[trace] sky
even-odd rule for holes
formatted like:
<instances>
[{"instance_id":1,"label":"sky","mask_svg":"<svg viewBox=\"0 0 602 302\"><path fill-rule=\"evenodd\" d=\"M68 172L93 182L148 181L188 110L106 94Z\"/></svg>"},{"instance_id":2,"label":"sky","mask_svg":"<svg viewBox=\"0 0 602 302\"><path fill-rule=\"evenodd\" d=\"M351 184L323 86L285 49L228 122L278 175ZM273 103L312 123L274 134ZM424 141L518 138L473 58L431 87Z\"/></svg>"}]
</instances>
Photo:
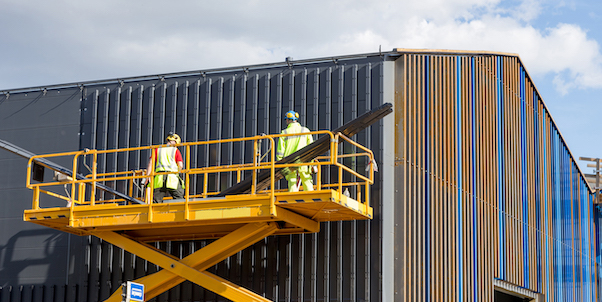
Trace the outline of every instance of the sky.
<instances>
[{"instance_id":1,"label":"sky","mask_svg":"<svg viewBox=\"0 0 602 302\"><path fill-rule=\"evenodd\" d=\"M330 1L324 0L290 1L285 0L211 1L180 0L176 1L136 0L124 1L52 0L0 0L0 91L48 85L245 65L281 62L288 56L296 60L375 52L379 50L390 51L396 48L470 50L514 53L520 57L574 156L602 158L602 131L598 127L602 112L602 53L600 47L602 36L602 5L596 0L501 1L497 0L410 0ZM584 173L592 173L586 162L577 161Z\"/></svg>"}]
</instances>

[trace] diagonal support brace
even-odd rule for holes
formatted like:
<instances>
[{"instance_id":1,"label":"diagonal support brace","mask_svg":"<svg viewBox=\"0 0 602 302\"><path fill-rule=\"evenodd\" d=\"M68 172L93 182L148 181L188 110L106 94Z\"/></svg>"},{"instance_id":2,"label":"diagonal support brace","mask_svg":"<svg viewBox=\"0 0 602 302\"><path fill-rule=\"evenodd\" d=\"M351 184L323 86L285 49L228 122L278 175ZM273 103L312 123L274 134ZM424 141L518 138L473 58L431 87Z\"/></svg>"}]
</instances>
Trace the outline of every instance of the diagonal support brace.
<instances>
[{"instance_id":1,"label":"diagonal support brace","mask_svg":"<svg viewBox=\"0 0 602 302\"><path fill-rule=\"evenodd\" d=\"M116 233L107 231L101 232L93 232L92 234L104 240L122 248L163 268L163 270L148 276L141 278L135 281L145 285L145 292L146 300L154 297L184 281L188 280L233 301L270 301L250 291L212 274L204 270L220 262L228 257L262 239L274 233L277 229L276 223L250 223L223 237L181 260L175 257L146 244L139 242ZM121 301L121 287L106 301Z\"/></svg>"}]
</instances>

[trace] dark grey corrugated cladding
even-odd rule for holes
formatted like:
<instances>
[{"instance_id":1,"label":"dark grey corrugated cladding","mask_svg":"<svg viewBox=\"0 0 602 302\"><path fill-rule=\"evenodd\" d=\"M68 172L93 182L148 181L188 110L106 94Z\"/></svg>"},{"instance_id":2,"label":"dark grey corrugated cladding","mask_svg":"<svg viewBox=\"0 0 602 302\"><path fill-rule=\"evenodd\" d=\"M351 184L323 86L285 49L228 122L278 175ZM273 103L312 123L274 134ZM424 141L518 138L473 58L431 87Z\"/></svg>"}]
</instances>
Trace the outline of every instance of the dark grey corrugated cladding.
<instances>
[{"instance_id":1,"label":"dark grey corrugated cladding","mask_svg":"<svg viewBox=\"0 0 602 302\"><path fill-rule=\"evenodd\" d=\"M32 296L37 301L54 296L59 299L65 295L65 287L73 275L68 270L69 258L74 259L73 255L74 246L80 245L85 238L79 238L47 228L41 228L22 221L23 210L31 208L32 192L25 188L27 160L8 152L0 151L0 166L3 170L0 174L0 247L0 301L30 301ZM37 153L51 153L79 149L80 107L81 92L79 88L66 88L58 90L35 91L7 94L0 94L0 137L30 151ZM70 164L58 161L63 165Z\"/></svg>"},{"instance_id":2,"label":"dark grey corrugated cladding","mask_svg":"<svg viewBox=\"0 0 602 302\"><path fill-rule=\"evenodd\" d=\"M53 124L33 127L25 122L13 126L13 131L0 131L0 137L35 152L46 153L87 148L106 149L141 146L162 143L168 131L175 131L186 141L201 141L281 132L283 112L294 110L301 114L301 123L314 130L333 129L383 103L383 61L390 59L387 53L300 61L213 70L178 73L166 75L108 80L48 87L46 94L28 89L12 90L8 99L0 95L0 115L10 115L25 121L29 117L46 114ZM376 219L368 221L323 223L319 234L270 237L228 259L209 271L274 300L362 300L381 301L381 266L380 177L378 173L371 195ZM14 295L31 295L30 285L41 286L45 296L52 290L71 301L97 301L107 298L121 282L156 271L157 267L95 238L79 238L21 222L22 211L28 206L20 206L9 214L14 230L29 229L67 239L40 245L38 240L29 239L27 249L41 259L39 266L45 266L44 261L51 262L58 268L43 278L33 280L32 262L25 262L22 269L3 262L1 269L20 278L5 279L1 273L3 298L12 286L9 301L17 301ZM247 145L228 143L209 148L201 147L192 151L191 165L232 164L248 161L252 155ZM144 168L150 155L138 152L99 158L99 171L115 171L117 167ZM178 299L182 301L221 299L197 286L187 282L158 297L157 302ZM20 177L12 177L8 182L21 193L10 198L0 195L1 200L10 204L28 205L32 193L22 188L25 180L24 164L13 169ZM382 153L381 128L377 125L357 135L356 140L374 151L378 160ZM52 126L62 129L68 120L71 124L60 138L54 133L52 142L34 147L25 141L38 129L51 133ZM206 242L159 242L156 246L179 257L203 246ZM235 183L235 176L225 173L218 179L208 179L214 189L223 189ZM69 113L45 108L54 106L70 107ZM48 245L58 254L45 255ZM363 169L365 163L358 161L354 168ZM51 100L50 96L59 93L63 97ZM23 132L21 136L7 134L14 131ZM23 251L17 247L10 247L13 253ZM10 123L10 119L3 116L1 123ZM3 236L6 243L14 235ZM9 156L0 152L0 160ZM193 183L190 189L195 190L199 187Z\"/></svg>"}]
</instances>

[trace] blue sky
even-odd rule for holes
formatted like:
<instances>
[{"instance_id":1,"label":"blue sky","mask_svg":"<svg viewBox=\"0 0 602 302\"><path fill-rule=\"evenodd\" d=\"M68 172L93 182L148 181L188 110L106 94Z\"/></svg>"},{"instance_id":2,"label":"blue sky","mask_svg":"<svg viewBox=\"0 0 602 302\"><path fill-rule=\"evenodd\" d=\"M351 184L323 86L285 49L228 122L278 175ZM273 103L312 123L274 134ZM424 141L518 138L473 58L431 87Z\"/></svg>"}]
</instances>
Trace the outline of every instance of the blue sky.
<instances>
[{"instance_id":1,"label":"blue sky","mask_svg":"<svg viewBox=\"0 0 602 302\"><path fill-rule=\"evenodd\" d=\"M590 83L583 84L575 83L574 87L564 88L562 84L558 84L557 77L569 81L576 76L572 73L577 71L563 70L559 72L550 71L534 76L534 81L550 110L574 156L578 157L582 156L602 158L602 132L599 127L602 116L602 80L599 76L601 60L600 45L602 41L602 14L602 4L597 1L583 1L553 1L543 2L539 15L531 23L534 28L544 31L549 28L558 27L559 23L579 27L581 31L591 43L591 51L595 51L595 57L583 63L592 65L598 71L584 72L583 76L594 80ZM578 161L581 167L585 173L592 173L594 169L586 167L587 162ZM579 56L578 51L574 56Z\"/></svg>"},{"instance_id":2,"label":"blue sky","mask_svg":"<svg viewBox=\"0 0 602 302\"><path fill-rule=\"evenodd\" d=\"M537 1L457 0L289 1L282 0L220 1L199 1L183 0L170 2L153 0L116 1L60 0L51 1L35 0L0 0L3 15L0 19L0 67L0 90L84 81L283 61L285 57L303 59L371 52L396 48L424 48L508 52L518 54L532 77L574 156L602 157L602 132L598 127L602 109L602 54L600 47L602 40L602 6L598 1L562 0ZM579 162L584 172L590 173L592 169Z\"/></svg>"}]
</instances>

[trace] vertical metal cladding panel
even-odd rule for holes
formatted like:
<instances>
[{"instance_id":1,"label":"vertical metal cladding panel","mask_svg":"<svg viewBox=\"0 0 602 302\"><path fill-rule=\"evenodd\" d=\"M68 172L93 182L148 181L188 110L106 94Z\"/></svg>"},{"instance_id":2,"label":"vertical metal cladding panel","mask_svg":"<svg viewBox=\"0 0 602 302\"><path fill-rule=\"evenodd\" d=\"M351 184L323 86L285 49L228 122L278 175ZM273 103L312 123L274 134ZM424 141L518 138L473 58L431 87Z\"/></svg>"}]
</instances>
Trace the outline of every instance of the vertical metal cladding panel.
<instances>
[{"instance_id":1,"label":"vertical metal cladding panel","mask_svg":"<svg viewBox=\"0 0 602 302\"><path fill-rule=\"evenodd\" d=\"M25 188L27 160L8 152L0 151L0 163L3 168L0 178L0 202L2 209L0 216L0 301L48 301L55 296L65 298L65 290L53 292L54 287L60 287L71 281L85 279L87 274L82 253L75 250L83 245L84 238L37 226L23 221L23 210L31 208L31 191ZM80 89L75 87L52 90L41 89L33 91L4 93L0 95L0 138L36 153L64 152L78 148L81 128L80 111L82 107L82 95ZM47 206L64 206L64 201L43 200ZM44 177L47 179L53 175L47 169ZM57 160L63 165L69 163L64 160Z\"/></svg>"},{"instance_id":2,"label":"vertical metal cladding panel","mask_svg":"<svg viewBox=\"0 0 602 302\"><path fill-rule=\"evenodd\" d=\"M116 147L161 144L168 131L176 131L184 141L191 141L250 136L262 133L280 133L282 126L283 113L291 109L301 113L301 122L313 130L332 129L382 103L382 57L375 57L356 60L315 63L290 67L235 71L174 78L164 78L156 81L120 82L112 86L85 86L88 106L95 112L83 115L83 122L90 131L90 135L82 138L80 147L103 149ZM371 203L375 210L375 219L371 221L322 223L322 232L315 234L269 237L208 270L273 300L302 301L360 300L379 301L381 294L380 279L379 190L375 183ZM86 297L89 302L107 298L122 281L156 271L156 266L97 239L90 238L87 249L90 259L89 289ZM191 163L198 166L239 163L251 157L250 146L227 143L209 148L200 147L192 152ZM191 283L187 282L157 297L155 301L190 300L223 300L222 298ZM178 256L185 255L207 243L203 242L171 242L156 244L156 247ZM382 152L379 127L358 134L356 140L372 148L378 157ZM224 188L234 183L238 177L233 172L208 179L212 189ZM145 168L150 154L128 154L127 161L128 167ZM125 158L103 158L99 171L109 171L126 162ZM203 179L199 176L189 188L200 191ZM365 169L366 162L350 163L358 169ZM324 176L329 177L331 173L326 170ZM127 142L121 135L127 133Z\"/></svg>"},{"instance_id":3,"label":"vertical metal cladding panel","mask_svg":"<svg viewBox=\"0 0 602 302\"><path fill-rule=\"evenodd\" d=\"M396 146L396 182L399 186L396 237L397 251L396 282L402 289L396 295L398 301L493 301L493 281L497 279L544 295L545 301L594 301L598 298L596 257L600 255L598 237L600 212L592 203L593 198L550 115L518 57L495 55L404 54L397 62L398 97L396 103L396 121L399 141Z\"/></svg>"}]
</instances>

